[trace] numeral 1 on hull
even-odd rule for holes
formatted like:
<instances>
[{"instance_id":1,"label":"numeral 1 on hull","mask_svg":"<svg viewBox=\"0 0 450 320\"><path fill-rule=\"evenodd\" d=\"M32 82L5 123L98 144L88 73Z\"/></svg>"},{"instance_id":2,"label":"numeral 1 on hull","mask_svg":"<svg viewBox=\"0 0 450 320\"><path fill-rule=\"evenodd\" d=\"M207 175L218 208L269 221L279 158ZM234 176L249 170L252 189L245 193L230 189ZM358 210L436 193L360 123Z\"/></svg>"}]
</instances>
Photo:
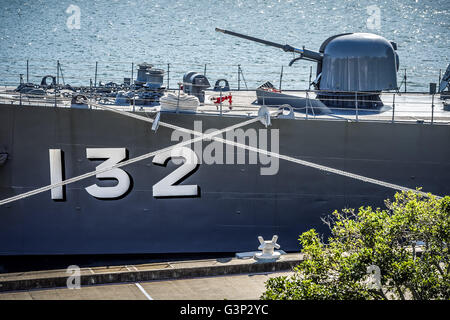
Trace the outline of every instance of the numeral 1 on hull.
<instances>
[{"instance_id":1,"label":"numeral 1 on hull","mask_svg":"<svg viewBox=\"0 0 450 320\"><path fill-rule=\"evenodd\" d=\"M61 149L49 149L50 171L50 180L51 184L58 183L62 181L62 155L61 157L62 152ZM59 186L51 189L51 199L56 200L63 200L64 196L63 190L63 186Z\"/></svg>"}]
</instances>

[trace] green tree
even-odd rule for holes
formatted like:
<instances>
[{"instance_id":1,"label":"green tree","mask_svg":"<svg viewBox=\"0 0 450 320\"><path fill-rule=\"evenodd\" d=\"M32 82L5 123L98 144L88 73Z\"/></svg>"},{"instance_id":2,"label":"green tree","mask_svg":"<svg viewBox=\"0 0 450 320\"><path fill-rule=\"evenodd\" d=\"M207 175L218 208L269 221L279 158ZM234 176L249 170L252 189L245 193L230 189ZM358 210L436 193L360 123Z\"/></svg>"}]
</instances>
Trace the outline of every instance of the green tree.
<instances>
[{"instance_id":1,"label":"green tree","mask_svg":"<svg viewBox=\"0 0 450 320\"><path fill-rule=\"evenodd\" d=\"M304 259L294 270L294 275L271 278L266 283L266 290L260 298L265 299L334 299L450 299L449 254L448 247L450 236L450 197L438 198L430 194L426 196L410 191L395 194L394 201L385 200L386 210L362 207L356 212L352 209L345 209L340 212L336 211L324 221L332 230L327 243L323 242L316 231L312 229L302 234L299 239Z\"/></svg>"}]
</instances>

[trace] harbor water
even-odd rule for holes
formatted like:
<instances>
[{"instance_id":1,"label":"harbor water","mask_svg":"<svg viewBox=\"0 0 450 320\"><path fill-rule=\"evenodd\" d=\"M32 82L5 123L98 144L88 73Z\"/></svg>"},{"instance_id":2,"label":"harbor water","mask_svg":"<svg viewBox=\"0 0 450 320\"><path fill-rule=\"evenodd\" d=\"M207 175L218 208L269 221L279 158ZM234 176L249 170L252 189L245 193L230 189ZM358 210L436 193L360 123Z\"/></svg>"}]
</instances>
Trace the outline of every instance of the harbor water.
<instances>
[{"instance_id":1,"label":"harbor water","mask_svg":"<svg viewBox=\"0 0 450 320\"><path fill-rule=\"evenodd\" d=\"M205 72L212 81L222 78L228 79L232 87L237 87L238 65L242 68L240 88L253 88L268 80L278 85L281 67L284 66L283 77L283 89L304 89L308 87L310 66L315 77L315 62L299 61L291 67L286 67L292 55L272 48L216 33L213 28L218 27L242 32L269 40L317 51L324 40L335 34L353 32L366 32L375 33L397 43L400 58L399 85L402 81L406 67L408 91L427 91L429 82L438 82L440 68L444 72L450 60L450 2L446 0L423 1L419 0L382 1L378 0L350 1L312 0L300 1L278 0L228 0L220 1L198 0L153 0L149 1L79 0L74 1L38 0L18 1L1 1L0 20L0 85L17 85L21 73L26 78L26 64L29 59L29 81L37 84L44 75L56 73L56 60L60 61L65 82L74 85L89 85L89 79L94 80L95 62L98 61L98 81L122 83L124 77L131 77L132 65L145 61L169 72L172 88L182 79L182 75L189 71Z\"/></svg>"}]
</instances>

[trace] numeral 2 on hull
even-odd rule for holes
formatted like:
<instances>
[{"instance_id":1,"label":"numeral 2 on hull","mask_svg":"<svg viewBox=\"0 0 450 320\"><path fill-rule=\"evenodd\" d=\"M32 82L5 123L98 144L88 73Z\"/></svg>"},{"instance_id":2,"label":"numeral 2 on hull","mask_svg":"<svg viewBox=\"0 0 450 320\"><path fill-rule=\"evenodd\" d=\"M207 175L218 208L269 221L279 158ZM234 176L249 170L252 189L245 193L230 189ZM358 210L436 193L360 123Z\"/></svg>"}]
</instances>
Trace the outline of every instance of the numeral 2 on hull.
<instances>
[{"instance_id":1,"label":"numeral 2 on hull","mask_svg":"<svg viewBox=\"0 0 450 320\"><path fill-rule=\"evenodd\" d=\"M174 171L153 186L153 197L175 197L198 196L199 192L198 185L174 185L178 182L185 178L197 167L199 162L196 153L186 147L180 147L156 155L153 160L153 164L164 165L168 159L179 160L184 158L184 163ZM101 199L112 199L120 197L127 193L131 186L129 174L120 168L114 168L105 172L96 175L97 178L105 179L105 178L118 180L117 185L110 187L104 187L94 184L84 189L92 196ZM108 159L96 167L96 171L104 168L113 166L126 158L126 148L86 148L86 155L88 159ZM62 181L63 171L62 153L61 149L49 149L50 167L50 175L51 185ZM51 188L51 198L54 200L63 200L63 186Z\"/></svg>"}]
</instances>

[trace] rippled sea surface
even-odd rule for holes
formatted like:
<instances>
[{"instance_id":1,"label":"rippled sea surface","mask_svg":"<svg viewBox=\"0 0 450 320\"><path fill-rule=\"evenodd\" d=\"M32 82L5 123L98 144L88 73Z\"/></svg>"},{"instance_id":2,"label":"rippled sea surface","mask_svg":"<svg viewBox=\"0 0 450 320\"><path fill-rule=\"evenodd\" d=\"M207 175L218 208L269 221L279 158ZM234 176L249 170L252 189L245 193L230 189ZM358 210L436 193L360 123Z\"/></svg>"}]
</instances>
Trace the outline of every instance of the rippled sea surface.
<instances>
[{"instance_id":1,"label":"rippled sea surface","mask_svg":"<svg viewBox=\"0 0 450 320\"><path fill-rule=\"evenodd\" d=\"M65 83L87 85L95 74L95 62L98 61L98 80L105 82L113 81L121 83L124 77L130 77L132 66L145 61L166 70L170 62L170 86L175 87L187 71L204 72L206 63L206 74L212 84L219 78L227 78L233 87L237 87L238 71L237 65L241 65L244 81L241 76L241 87L254 88L263 81L269 80L278 86L283 65L283 89L307 89L311 65L315 73L315 62L299 61L291 67L286 67L293 55L281 50L218 33L214 29L218 27L298 47L304 46L311 50L318 50L322 42L332 35L347 32L369 32L378 34L397 43L400 60L399 85L406 67L408 90L426 91L430 82L438 82L440 68L443 73L450 62L450 0L350 1L312 0L297 1L277 0L225 0L219 1L197 0L100 1L86 0L73 0L67 1L45 0L12 1L0 0L0 85L18 85L20 72L26 75L26 61L29 60L29 82L39 83L43 75L56 74L56 61L60 60ZM80 9L80 29L70 29L67 22L74 12L65 12L72 4ZM373 17L373 6L379 9L379 25Z\"/></svg>"}]
</instances>

